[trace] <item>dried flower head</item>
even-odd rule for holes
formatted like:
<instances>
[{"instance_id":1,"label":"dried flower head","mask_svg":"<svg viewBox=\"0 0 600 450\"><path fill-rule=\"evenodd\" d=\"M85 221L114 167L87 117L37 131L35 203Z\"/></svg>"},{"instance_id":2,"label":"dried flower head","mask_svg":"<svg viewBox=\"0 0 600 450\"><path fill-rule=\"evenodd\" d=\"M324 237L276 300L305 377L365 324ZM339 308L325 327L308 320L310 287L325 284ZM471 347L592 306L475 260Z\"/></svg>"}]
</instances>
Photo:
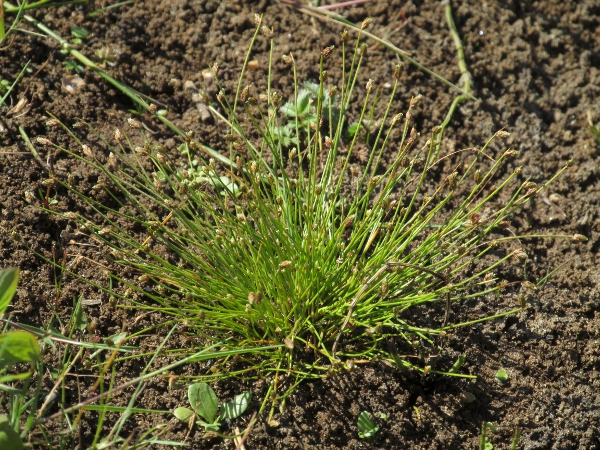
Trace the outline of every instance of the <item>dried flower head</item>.
<instances>
[{"instance_id":1,"label":"dried flower head","mask_svg":"<svg viewBox=\"0 0 600 450\"><path fill-rule=\"evenodd\" d=\"M274 33L273 30L268 28L267 26L263 25L261 28L262 35L269 39L271 39L272 38Z\"/></svg>"},{"instance_id":2,"label":"dried flower head","mask_svg":"<svg viewBox=\"0 0 600 450\"><path fill-rule=\"evenodd\" d=\"M250 85L247 85L242 91L240 95L240 100L243 104L244 103L248 100L249 97Z\"/></svg>"},{"instance_id":3,"label":"dried flower head","mask_svg":"<svg viewBox=\"0 0 600 450\"><path fill-rule=\"evenodd\" d=\"M522 249L518 249L513 252L513 255L520 260L523 261L528 259L528 256L526 252Z\"/></svg>"},{"instance_id":4,"label":"dried flower head","mask_svg":"<svg viewBox=\"0 0 600 450\"><path fill-rule=\"evenodd\" d=\"M397 64L394 69L394 76L396 80L400 80L403 70L403 69L402 65L398 64Z\"/></svg>"},{"instance_id":5,"label":"dried flower head","mask_svg":"<svg viewBox=\"0 0 600 450\"><path fill-rule=\"evenodd\" d=\"M321 51L321 55L323 58L327 58L331 53L333 50L335 46L334 45L330 45L332 46L327 47Z\"/></svg>"},{"instance_id":6,"label":"dried flower head","mask_svg":"<svg viewBox=\"0 0 600 450\"><path fill-rule=\"evenodd\" d=\"M373 88L373 80L371 79L369 79L366 85L366 90L367 94L370 94L372 92Z\"/></svg>"},{"instance_id":7,"label":"dried flower head","mask_svg":"<svg viewBox=\"0 0 600 450\"><path fill-rule=\"evenodd\" d=\"M372 22L372 19L370 17L366 17L368 18L364 19L361 25L361 30L363 30L369 26Z\"/></svg>"},{"instance_id":8,"label":"dried flower head","mask_svg":"<svg viewBox=\"0 0 600 450\"><path fill-rule=\"evenodd\" d=\"M419 94L415 97L411 98L411 100L409 106L411 109L417 106L420 102L422 98L422 96L423 95Z\"/></svg>"},{"instance_id":9,"label":"dried flower head","mask_svg":"<svg viewBox=\"0 0 600 450\"><path fill-rule=\"evenodd\" d=\"M510 136L510 133L506 131L502 130L500 130L495 133L496 138L497 137L502 138L506 138Z\"/></svg>"},{"instance_id":10,"label":"dried flower head","mask_svg":"<svg viewBox=\"0 0 600 450\"><path fill-rule=\"evenodd\" d=\"M282 58L285 63L293 66L294 64L294 60L293 55L290 51L289 55L283 55Z\"/></svg>"},{"instance_id":11,"label":"dried flower head","mask_svg":"<svg viewBox=\"0 0 600 450\"><path fill-rule=\"evenodd\" d=\"M348 30L346 29L345 28L341 34L341 40L342 42L346 42L348 37Z\"/></svg>"},{"instance_id":12,"label":"dried flower head","mask_svg":"<svg viewBox=\"0 0 600 450\"><path fill-rule=\"evenodd\" d=\"M37 137L36 140L37 143L44 145L53 145L53 143L48 139L44 137Z\"/></svg>"},{"instance_id":13,"label":"dried flower head","mask_svg":"<svg viewBox=\"0 0 600 450\"><path fill-rule=\"evenodd\" d=\"M123 136L120 130L121 129L116 128L114 133L114 137L115 139L118 143L122 142L123 138Z\"/></svg>"},{"instance_id":14,"label":"dried flower head","mask_svg":"<svg viewBox=\"0 0 600 450\"><path fill-rule=\"evenodd\" d=\"M136 129L140 129L142 128L142 124L137 120L133 118L128 118L127 121L130 127Z\"/></svg>"},{"instance_id":15,"label":"dried flower head","mask_svg":"<svg viewBox=\"0 0 600 450\"><path fill-rule=\"evenodd\" d=\"M93 157L93 153L91 149L88 145L84 144L82 146L82 150L85 156L90 157L90 158Z\"/></svg>"},{"instance_id":16,"label":"dried flower head","mask_svg":"<svg viewBox=\"0 0 600 450\"><path fill-rule=\"evenodd\" d=\"M60 125L60 122L56 119L49 119L49 120L45 122L46 127L56 127Z\"/></svg>"}]
</instances>

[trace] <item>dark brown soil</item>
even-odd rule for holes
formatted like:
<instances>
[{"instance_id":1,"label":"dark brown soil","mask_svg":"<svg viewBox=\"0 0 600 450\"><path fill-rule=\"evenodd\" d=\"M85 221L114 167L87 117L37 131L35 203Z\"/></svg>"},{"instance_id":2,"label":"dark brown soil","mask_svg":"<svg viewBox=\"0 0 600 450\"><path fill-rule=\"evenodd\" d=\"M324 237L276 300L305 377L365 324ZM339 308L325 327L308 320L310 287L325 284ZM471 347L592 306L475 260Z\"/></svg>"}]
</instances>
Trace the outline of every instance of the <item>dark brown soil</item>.
<instances>
[{"instance_id":1,"label":"dark brown soil","mask_svg":"<svg viewBox=\"0 0 600 450\"><path fill-rule=\"evenodd\" d=\"M417 448L430 449L477 448L482 423L489 420L499 427L491 439L498 448L507 448L516 429L521 431L520 447L528 449L600 449L600 440L600 226L600 147L589 130L587 114L600 123L600 6L595 0L478 2L453 1L455 22L461 35L477 101L463 102L453 118L441 151L480 146L503 126L512 133L506 143L521 152L514 165L523 166L521 177L541 184L572 158L572 167L529 206L514 223L517 233L583 234L590 239L583 244L566 239L532 241L527 250L530 256L529 277L535 282L557 266L562 266L544 287L529 295L530 308L516 316L455 331L444 344L449 355L467 354L464 370L479 377L474 381L395 371L382 364L365 365L347 373L300 385L276 418L281 425L271 428L261 416L246 442L247 448ZM70 27L81 26L92 33L80 50L88 56L105 46L120 53L116 66L106 69L116 78L167 106L170 118L183 130L194 130L206 145L223 150L222 130L210 120L204 123L183 84L188 79L213 98L217 88L202 77L202 70L217 60L226 89L237 79L254 26L254 13L265 14L265 23L274 29L277 47L275 86L283 91L291 87L291 78L279 55L292 52L297 60L301 79L316 80L320 49L339 42L341 25L314 20L274 1L215 1L159 0L130 4L90 19L87 14L104 5L103 1L40 10L32 14L62 36L70 36ZM71 95L60 84L68 72L58 46L51 40L19 32L12 47L0 52L1 79L13 80L28 60L31 67L10 98L15 102L23 96L29 101L26 110L15 116L0 108L0 265L20 267L23 276L12 308L15 321L40 326L51 321L54 310L62 320L68 320L74 298L105 299L87 284L68 276L57 295L52 267L10 237L17 230L29 247L51 259L53 250L71 264L86 248L66 245L73 226L40 212L36 201L26 202L28 190L37 196L47 175L26 149L17 129L20 124L30 137L43 136L57 143L69 143L63 131L44 127L49 112L70 125L79 117L109 136L130 117L131 101L91 72L80 75L87 84ZM369 30L411 53L422 64L456 83L459 76L456 54L440 1L376 1L338 11L356 24L368 16L374 19ZM416 120L424 136L444 119L455 92L406 63L402 91L397 97L398 111L405 110L412 95L424 95ZM98 322L96 336L106 336L126 327L130 332L159 319L146 316L138 322L134 311L114 311L107 304L86 306L86 314ZM371 77L377 86L392 82L397 56L371 42L360 85ZM150 382L138 403L146 408L169 409L185 404L185 390L167 390L167 381L160 379ZM518 304L514 295L454 306L455 319L471 317L481 311L506 311ZM136 416L128 430L137 434L157 423L172 423L169 438L183 442L187 429L170 416ZM362 410L387 414L387 420L377 419L381 430L372 440L359 440L356 421ZM267 43L259 38L254 56L259 65L243 80L260 88L266 82ZM223 397L231 396L249 385L258 397L265 394L266 384L228 382L217 388ZM94 177L65 156L57 155L54 169L76 173L91 185ZM193 448L233 448L230 441L202 439L198 431L191 439ZM80 259L77 273L106 284L96 266ZM87 448L96 416L85 414L79 448ZM168 149L176 146L171 134L155 123L148 123ZM136 363L118 368L123 379L136 377L144 366ZM60 207L85 214L84 206L66 200L59 191ZM507 369L511 381L502 385L494 380L499 367ZM49 370L58 364L61 356L49 353L45 361ZM79 400L74 377L67 392L74 404ZM243 430L251 414L246 414L234 424ZM182 373L199 373L204 367L196 364ZM93 381L81 378L82 394ZM156 341L136 343L150 350ZM35 144L45 162L47 149ZM125 394L112 401L127 401ZM464 402L471 393L474 401Z\"/></svg>"}]
</instances>

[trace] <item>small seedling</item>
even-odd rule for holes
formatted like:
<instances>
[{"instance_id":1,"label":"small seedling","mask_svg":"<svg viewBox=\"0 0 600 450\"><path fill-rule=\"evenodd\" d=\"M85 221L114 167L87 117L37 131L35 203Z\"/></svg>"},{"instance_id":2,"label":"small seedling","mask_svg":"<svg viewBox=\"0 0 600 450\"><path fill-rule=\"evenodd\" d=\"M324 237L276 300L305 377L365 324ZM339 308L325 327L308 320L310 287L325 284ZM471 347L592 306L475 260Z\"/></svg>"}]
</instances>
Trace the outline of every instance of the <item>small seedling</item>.
<instances>
[{"instance_id":1,"label":"small seedling","mask_svg":"<svg viewBox=\"0 0 600 450\"><path fill-rule=\"evenodd\" d=\"M317 123L317 106L320 100L322 107L322 112L320 117L334 125L338 123L340 114L340 97L325 90L320 95L320 85L306 81L303 88L298 94L296 102L287 102L279 109L290 120L284 126L272 126L271 133L273 139L280 142L282 146L287 147L293 143L298 145L297 131L306 136L311 135L311 128L315 127Z\"/></svg>"},{"instance_id":2,"label":"small seedling","mask_svg":"<svg viewBox=\"0 0 600 450\"><path fill-rule=\"evenodd\" d=\"M72 27L71 29L71 33L73 37L72 43L76 45L78 45L82 43L84 39L85 39L89 36L89 32L83 28L79 27Z\"/></svg>"},{"instance_id":3,"label":"small seedling","mask_svg":"<svg viewBox=\"0 0 600 450\"><path fill-rule=\"evenodd\" d=\"M179 407L174 410L175 417L182 421L187 422L191 425L195 422L203 427L208 431L219 431L221 425L221 421L225 419L234 419L242 415L249 405L251 398L251 392L248 391L238 395L232 400L226 403L221 406L221 414L217 416L218 406L218 400L216 395L212 388L205 382L190 385L188 389L188 398L192 409L184 407ZM199 416L204 420L195 420Z\"/></svg>"},{"instance_id":4,"label":"small seedling","mask_svg":"<svg viewBox=\"0 0 600 450\"><path fill-rule=\"evenodd\" d=\"M458 372L466 360L466 355L462 354L461 354L456 361L449 371L449 373L458 373Z\"/></svg>"},{"instance_id":5,"label":"small seedling","mask_svg":"<svg viewBox=\"0 0 600 450\"><path fill-rule=\"evenodd\" d=\"M85 68L73 60L68 60L62 62L65 68L72 72L80 74L85 72Z\"/></svg>"},{"instance_id":6,"label":"small seedling","mask_svg":"<svg viewBox=\"0 0 600 450\"><path fill-rule=\"evenodd\" d=\"M495 377L498 382L503 383L507 382L509 380L509 376L505 369L499 369L496 374L496 377Z\"/></svg>"},{"instance_id":7,"label":"small seedling","mask_svg":"<svg viewBox=\"0 0 600 450\"><path fill-rule=\"evenodd\" d=\"M490 439L487 434L488 430L492 432L496 432L496 427L490 422L484 422L482 426L481 436L480 441L479 450L493 450L493 445Z\"/></svg>"},{"instance_id":8,"label":"small seedling","mask_svg":"<svg viewBox=\"0 0 600 450\"><path fill-rule=\"evenodd\" d=\"M360 413L358 420L358 424L359 436L361 439L373 437L379 430L379 428L373 420L370 415L366 410Z\"/></svg>"}]
</instances>

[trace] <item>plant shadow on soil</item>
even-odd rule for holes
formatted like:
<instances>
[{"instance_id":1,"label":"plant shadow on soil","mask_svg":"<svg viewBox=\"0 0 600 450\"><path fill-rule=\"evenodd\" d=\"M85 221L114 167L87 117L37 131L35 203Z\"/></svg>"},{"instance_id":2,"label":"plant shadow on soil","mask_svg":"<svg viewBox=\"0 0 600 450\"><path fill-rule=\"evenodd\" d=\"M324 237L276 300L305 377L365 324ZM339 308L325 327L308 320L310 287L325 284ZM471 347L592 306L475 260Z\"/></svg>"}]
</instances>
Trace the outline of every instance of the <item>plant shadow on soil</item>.
<instances>
[{"instance_id":1,"label":"plant shadow on soil","mask_svg":"<svg viewBox=\"0 0 600 450\"><path fill-rule=\"evenodd\" d=\"M444 151L481 146L496 130L505 127L512 133L507 142L521 152L515 164L523 166L521 178L543 183L571 158L574 166L550 187L550 191L526 206L513 223L519 233L583 234L590 239L582 245L560 240L530 241L526 249L533 263L526 274L535 281L565 263L543 288L528 295L529 308L518 315L452 332L444 343L448 361L463 353L468 357L462 370L479 376L476 381L402 372L378 362L299 386L277 418L281 426L272 428L260 420L246 442L248 448L475 448L483 421L498 425L491 441L507 446L516 427L521 430L520 445L528 449L600 448L600 346L600 274L597 269L600 244L600 177L599 146L587 128L587 113L600 122L600 35L600 7L592 1L506 2L501 3L468 1L452 6L478 101L461 104L446 134ZM339 41L340 26L312 20L276 2L213 1L197 2L156 0L112 9L92 20L86 16L102 2L48 9L33 14L63 36L69 36L71 26L85 27L93 37L83 50L90 54L106 45L122 55L110 74L167 106L179 128L195 131L209 147L224 149L221 127L204 121L182 84L189 79L213 98L217 90L200 75L209 63L219 61L225 85L231 87L240 70L252 29L254 13L265 14L265 22L275 30L278 54L294 52L302 78L316 79L318 51ZM14 303L14 319L37 326L49 322L55 307L61 317L69 317L73 297L96 298L100 295L87 284L67 276L57 299L53 282L54 270L9 238L15 228L29 245L46 256L65 250L70 262L77 254L95 258L93 250L68 244L75 231L65 221L55 221L24 200L26 191L38 192L46 175L29 154L0 154L1 265L20 267L23 276ZM21 125L32 136L44 136L58 144L69 145L63 132L45 128L46 110L71 125L77 117L95 125L106 136L125 124L131 102L91 73L82 74L86 87L70 95L61 88L61 80L67 73L57 47L37 37L19 34L12 47L0 53L1 77L13 80L29 58L34 72L25 76L12 97L26 96L32 106L21 117L0 116L2 152L25 152L16 126ZM453 46L439 1L373 2L342 10L347 19L358 23L368 16L374 20L371 30L380 35L387 30L393 43L411 52L420 63L454 81L459 74ZM416 122L423 133L442 122L454 93L410 66L405 66L404 87L397 100L401 111L418 92L424 97ZM106 304L86 307L86 314L98 322L97 336L118 333L124 325L130 331L161 321L158 317L113 310ZM453 322L516 307L516 295L509 294L495 298L484 297L453 306ZM397 58L371 42L359 85L372 77L378 86L392 79ZM139 402L150 408L171 409L184 404L184 391L168 391L166 380L151 380ZM359 440L355 421L362 410L387 414L387 420L376 419L381 430L372 440ZM220 398L230 398L247 387L254 390L256 399L265 394L266 380L241 383L231 380L214 387ZM92 187L96 179L85 167L57 155L56 168L70 171ZM264 86L267 49L258 44L255 55L259 69L249 72L246 82ZM105 282L96 266L81 258L76 271L89 279ZM168 417L136 416L131 431L174 419ZM197 432L191 443L193 448L230 448L231 444L220 440L202 441ZM278 90L293 83L279 61L275 67L283 74L273 81ZM120 369L124 377L135 377L142 367L135 361ZM169 438L182 441L187 431L184 424L174 424ZM181 375L206 372L207 365L198 363L180 370ZM510 382L501 385L493 379L501 366L510 373ZM166 149L178 147L174 138L158 138ZM82 421L93 429L94 413L87 413ZM76 380L70 380L74 403L78 402ZM153 342L137 342L149 350L160 342L160 336ZM74 212L86 212L75 202L66 206ZM243 429L249 419L245 414L238 426ZM47 354L47 367L57 363ZM183 339L170 345L187 345Z\"/></svg>"}]
</instances>

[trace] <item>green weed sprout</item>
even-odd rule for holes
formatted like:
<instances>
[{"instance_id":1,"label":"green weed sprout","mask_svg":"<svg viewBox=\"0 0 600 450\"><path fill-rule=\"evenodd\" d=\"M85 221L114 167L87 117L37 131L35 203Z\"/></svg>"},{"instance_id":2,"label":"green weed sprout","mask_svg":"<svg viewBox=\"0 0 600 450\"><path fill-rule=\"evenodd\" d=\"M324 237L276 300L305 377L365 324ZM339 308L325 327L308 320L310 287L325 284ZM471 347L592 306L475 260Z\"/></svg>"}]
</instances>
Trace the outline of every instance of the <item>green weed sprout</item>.
<instances>
[{"instance_id":1,"label":"green weed sprout","mask_svg":"<svg viewBox=\"0 0 600 450\"><path fill-rule=\"evenodd\" d=\"M436 127L424 144L411 119L421 97L412 98L405 114L393 113L401 70L396 68L393 87L377 129L372 130L366 164L355 165L358 131L348 143L341 139L345 122L352 117L360 125L375 107L376 88L371 80L366 85L364 102L357 106L355 90L365 50L359 34L352 51L347 48L347 33L341 36L342 77L336 81L327 75L326 65L333 47L321 51L318 90L315 101L316 120L309 127L280 110L286 96L301 111L295 59L292 54L283 57L295 79L292 93L279 93L269 83L257 96L242 82L251 47L234 94L221 89L217 97L224 113L211 109L231 130L222 139L229 147L229 156L215 155L188 133L178 152L156 143L137 120L129 119L132 136L118 128L111 139L99 136L91 143L65 127L81 151L55 146L74 157L85 161L100 174L95 187L85 190L71 178L54 177L102 218L98 222L72 212L52 211L80 226L116 264L136 274L137 279L113 273L112 280L124 286L124 295L109 291L123 300L123 307L159 312L186 325L184 332L200 346L218 342L225 348L239 350L271 345L262 352L216 361L208 380L232 376L271 376L273 381L265 401L281 402L303 378L321 376L363 360L384 360L421 371L436 372L398 357L390 341L411 347L416 340L435 347L435 338L453 328L514 313L521 307L461 324L449 324L451 304L462 300L500 291L505 286L494 273L504 262L528 259L516 236L506 234L511 215L558 176L540 185L530 182L515 184L518 168L504 176L506 163L519 153L508 148L494 159L490 144L508 134L500 130L481 147L438 156L440 128ZM325 118L327 91L340 97L337 122ZM415 309L428 312L435 303L443 304L436 315L414 324L408 316ZM433 170L453 159L461 160L446 178L434 182ZM271 132L292 118L290 148ZM272 31L261 27L270 44L271 62L273 53ZM260 18L252 43L261 36ZM55 145L42 137L37 143Z\"/></svg>"},{"instance_id":2,"label":"green weed sprout","mask_svg":"<svg viewBox=\"0 0 600 450\"><path fill-rule=\"evenodd\" d=\"M232 400L221 406L221 414L217 415L219 408L217 396L211 387L206 382L191 384L188 389L188 399L192 409L184 407L179 407L174 410L174 415L180 420L190 424L190 428L199 416L203 419L196 422L208 431L219 431L222 420L229 419L235 419L242 415L249 406L251 399L251 392L248 391L238 395Z\"/></svg>"},{"instance_id":3,"label":"green weed sprout","mask_svg":"<svg viewBox=\"0 0 600 450\"><path fill-rule=\"evenodd\" d=\"M299 145L298 137L295 134L295 129L301 131L303 137L310 136L310 128L316 126L318 118L316 109L319 102L319 85L315 83L305 82L303 89L299 91L296 101L286 103L280 107L280 111L289 118L288 122L282 125L273 126L269 131L275 140L280 142L283 147L288 147L292 144ZM333 92L331 94L327 89L322 92L321 102L323 110L321 116L336 126L339 122L339 107L340 97Z\"/></svg>"},{"instance_id":4,"label":"green weed sprout","mask_svg":"<svg viewBox=\"0 0 600 450\"><path fill-rule=\"evenodd\" d=\"M359 416L357 421L359 436L361 439L373 437L379 430L379 428L374 421L371 416L367 411L362 411Z\"/></svg>"},{"instance_id":5,"label":"green weed sprout","mask_svg":"<svg viewBox=\"0 0 600 450\"><path fill-rule=\"evenodd\" d=\"M481 431L480 438L479 450L493 450L494 446L489 435L490 432L496 432L497 430L493 423L489 422L483 422ZM520 430L516 428L513 438L509 447L508 446L509 450L516 450L518 442L520 438Z\"/></svg>"}]
</instances>

